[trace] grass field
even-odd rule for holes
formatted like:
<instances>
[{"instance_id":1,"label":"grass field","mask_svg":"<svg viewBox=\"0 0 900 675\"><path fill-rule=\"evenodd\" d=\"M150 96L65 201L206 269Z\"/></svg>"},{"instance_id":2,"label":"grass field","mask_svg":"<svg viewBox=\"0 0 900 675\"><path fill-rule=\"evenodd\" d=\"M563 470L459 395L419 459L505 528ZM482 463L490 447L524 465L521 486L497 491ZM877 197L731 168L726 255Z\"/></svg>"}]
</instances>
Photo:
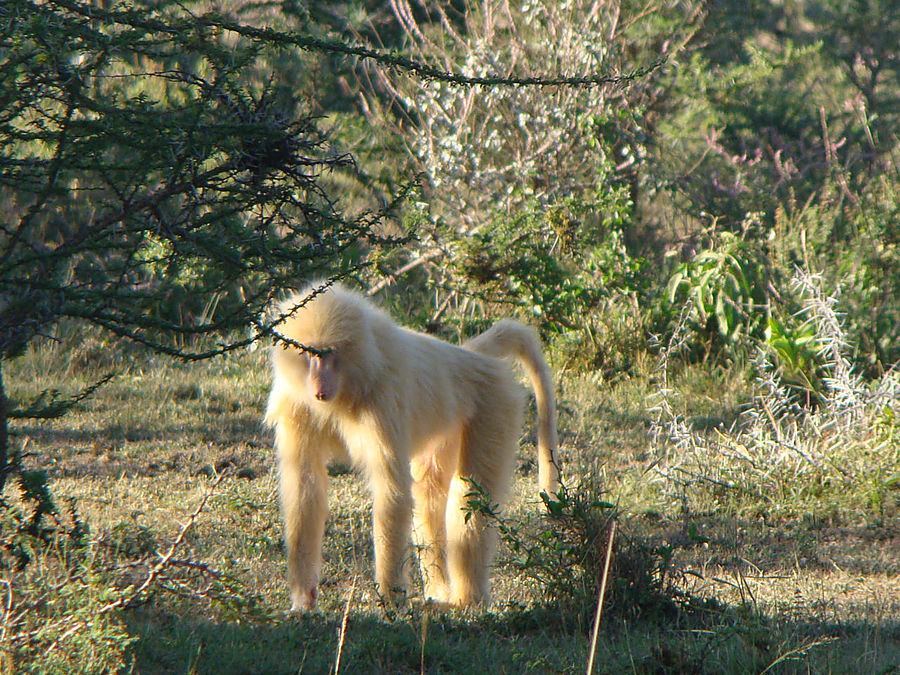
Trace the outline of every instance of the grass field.
<instances>
[{"instance_id":1,"label":"grass field","mask_svg":"<svg viewBox=\"0 0 900 675\"><path fill-rule=\"evenodd\" d=\"M577 566L596 571L605 550L599 540L576 541L565 551L543 535L552 524L537 494L531 417L520 449L513 500L502 516L511 535L547 548L525 563L507 540L497 556L493 605L481 612L442 612L418 602L414 582L411 601L394 611L383 609L373 591L369 501L360 478L340 466L333 470L320 612L306 616L288 616L271 434L260 425L269 380L265 354L259 351L203 364L185 365L141 354L113 352L89 337L73 349L51 344L32 350L5 373L9 396L25 400L55 386L76 390L114 369L119 374L75 411L56 421L16 423L13 442L24 449L26 466L47 470L62 529L81 521L90 530L78 546L64 542L35 553L23 570L0 569L4 613L0 642L7 672L263 673L325 673L337 666L345 673L585 673L590 643L590 614L576 608L593 605L596 588L578 587ZM595 673L900 673L900 439L895 418L896 386L843 417L821 409L807 425L794 424L788 415L759 405L746 368L674 367L662 372L649 362L641 374L611 382L586 375L559 374L561 445L570 495L584 498L588 513L567 521L601 523L614 512L621 528L614 549L614 585L599 641ZM539 580L555 576L576 581L547 589ZM138 600L126 610L114 605L120 597ZM554 561L575 561L579 562L554 571ZM652 581L636 589L639 572ZM147 593L133 595L150 575Z\"/></svg>"}]
</instances>

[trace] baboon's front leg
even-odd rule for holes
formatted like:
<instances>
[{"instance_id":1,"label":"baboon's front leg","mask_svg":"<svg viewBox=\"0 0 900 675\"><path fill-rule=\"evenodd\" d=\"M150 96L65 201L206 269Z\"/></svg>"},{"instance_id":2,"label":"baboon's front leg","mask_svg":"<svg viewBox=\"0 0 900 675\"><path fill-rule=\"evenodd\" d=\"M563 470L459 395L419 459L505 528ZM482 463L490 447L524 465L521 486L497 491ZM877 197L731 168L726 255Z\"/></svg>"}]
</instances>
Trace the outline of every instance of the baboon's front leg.
<instances>
[{"instance_id":1,"label":"baboon's front leg","mask_svg":"<svg viewBox=\"0 0 900 675\"><path fill-rule=\"evenodd\" d=\"M322 561L321 552L327 514L327 472L324 462L318 462L308 454L280 458L280 498L287 555L288 581L293 611L315 609Z\"/></svg>"},{"instance_id":2,"label":"baboon's front leg","mask_svg":"<svg viewBox=\"0 0 900 675\"><path fill-rule=\"evenodd\" d=\"M405 591L407 584L407 567L410 551L412 499L411 494L411 477L406 453L401 451L399 457L384 453L376 461L370 476L373 498L373 531L375 558L375 579L380 591L386 599L391 600L394 592Z\"/></svg>"},{"instance_id":3,"label":"baboon's front leg","mask_svg":"<svg viewBox=\"0 0 900 675\"><path fill-rule=\"evenodd\" d=\"M284 526L284 537L287 553L288 580L293 611L315 609L317 592L322 564L322 542L327 514L327 461L340 442L334 435L318 427L304 410L278 397L276 391L270 399L266 420L276 428L276 446L279 462L281 512Z\"/></svg>"}]
</instances>

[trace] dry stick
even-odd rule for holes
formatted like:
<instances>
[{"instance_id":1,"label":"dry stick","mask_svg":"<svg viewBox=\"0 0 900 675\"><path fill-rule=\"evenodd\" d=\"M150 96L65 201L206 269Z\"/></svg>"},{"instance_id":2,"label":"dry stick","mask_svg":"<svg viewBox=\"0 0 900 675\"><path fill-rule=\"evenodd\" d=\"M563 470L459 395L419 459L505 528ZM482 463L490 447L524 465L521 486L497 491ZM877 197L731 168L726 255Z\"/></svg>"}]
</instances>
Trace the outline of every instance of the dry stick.
<instances>
[{"instance_id":1,"label":"dry stick","mask_svg":"<svg viewBox=\"0 0 900 675\"><path fill-rule=\"evenodd\" d=\"M602 612L606 587L608 579L608 575L612 554L617 522L613 519L610 524L608 536L608 543L602 578L599 592L597 610L593 627L591 646L587 670L587 675L592 675L593 671Z\"/></svg>"},{"instance_id":2,"label":"dry stick","mask_svg":"<svg viewBox=\"0 0 900 675\"><path fill-rule=\"evenodd\" d=\"M4 586L6 591L6 601L4 604L3 620L0 624L0 667L3 663L2 656L4 652L2 645L6 642L6 637L11 623L10 618L12 613L13 595L11 582L8 579L4 578L0 580L0 585Z\"/></svg>"},{"instance_id":3,"label":"dry stick","mask_svg":"<svg viewBox=\"0 0 900 675\"><path fill-rule=\"evenodd\" d=\"M147 590L153 585L159 576L169 564L191 528L204 509L208 501L216 491L217 487L228 474L228 472L223 472L218 475L213 483L204 495L200 503L181 526L179 533L165 554L159 554L160 560L149 572L141 585L129 594L109 603L98 610L97 614L105 614L113 610L128 608Z\"/></svg>"},{"instance_id":4,"label":"dry stick","mask_svg":"<svg viewBox=\"0 0 900 675\"><path fill-rule=\"evenodd\" d=\"M425 663L426 657L425 650L430 614L430 608L427 604L423 609L422 620L421 656L420 661L420 675L425 675L426 672L425 667Z\"/></svg>"},{"instance_id":5,"label":"dry stick","mask_svg":"<svg viewBox=\"0 0 900 675\"><path fill-rule=\"evenodd\" d=\"M343 647L345 639L349 613L355 590L356 582L356 576L354 578L343 614L340 627L339 638L334 669L334 675L338 675L340 668Z\"/></svg>"},{"instance_id":6,"label":"dry stick","mask_svg":"<svg viewBox=\"0 0 900 675\"><path fill-rule=\"evenodd\" d=\"M371 296L376 294L384 288L396 281L399 277L417 267L443 255L445 251L439 250L433 250L415 258L398 269L386 275L384 278L367 290L366 295Z\"/></svg>"}]
</instances>

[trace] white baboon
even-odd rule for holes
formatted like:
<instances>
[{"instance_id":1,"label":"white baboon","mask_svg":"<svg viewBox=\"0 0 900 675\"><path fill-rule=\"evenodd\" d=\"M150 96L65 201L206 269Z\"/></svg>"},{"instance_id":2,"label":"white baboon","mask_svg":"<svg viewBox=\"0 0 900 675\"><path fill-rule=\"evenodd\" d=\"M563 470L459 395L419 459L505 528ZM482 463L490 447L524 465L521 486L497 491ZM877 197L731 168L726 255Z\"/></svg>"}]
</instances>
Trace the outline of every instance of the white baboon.
<instances>
[{"instance_id":1,"label":"white baboon","mask_svg":"<svg viewBox=\"0 0 900 675\"><path fill-rule=\"evenodd\" d=\"M552 378L534 330L513 320L503 320L461 347L400 327L362 296L336 285L315 295L316 284L280 305L287 317L280 329L287 341L272 348L274 379L265 419L275 430L292 608L296 610L315 608L327 507L327 463L334 458L349 458L367 477L373 497L376 582L384 595L405 584L411 531L416 540L427 598L460 607L488 600L488 569L494 546L494 532L481 515L465 507L474 483L483 488L493 503L502 503L508 489L523 418L524 394L502 357L511 356L523 363L535 390L538 412L538 460L540 489L558 492L556 417Z\"/></svg>"}]
</instances>

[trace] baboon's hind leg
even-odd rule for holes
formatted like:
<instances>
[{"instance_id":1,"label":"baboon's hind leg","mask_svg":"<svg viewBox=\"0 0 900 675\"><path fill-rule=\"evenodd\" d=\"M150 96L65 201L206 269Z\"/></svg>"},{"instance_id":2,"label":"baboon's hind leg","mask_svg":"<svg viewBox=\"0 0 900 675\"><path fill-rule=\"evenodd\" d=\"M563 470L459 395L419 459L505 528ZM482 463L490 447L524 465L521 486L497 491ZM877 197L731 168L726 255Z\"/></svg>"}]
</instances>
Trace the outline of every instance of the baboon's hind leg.
<instances>
[{"instance_id":1,"label":"baboon's hind leg","mask_svg":"<svg viewBox=\"0 0 900 675\"><path fill-rule=\"evenodd\" d=\"M426 598L445 603L449 598L449 586L446 565L446 514L449 484L458 461L460 439L457 433L450 438L445 439L436 446L433 452L429 451L412 462L414 508L413 513L413 532L418 553Z\"/></svg>"},{"instance_id":2,"label":"baboon's hind leg","mask_svg":"<svg viewBox=\"0 0 900 675\"><path fill-rule=\"evenodd\" d=\"M472 509L468 495L477 489L483 490L492 505L502 505L506 496L520 427L500 418L492 418L479 424L476 419L471 423L462 438L458 468L450 483L446 512L447 544L447 564L450 590L449 603L458 606L486 603L489 599L489 568L496 542L496 530L485 515Z\"/></svg>"}]
</instances>

